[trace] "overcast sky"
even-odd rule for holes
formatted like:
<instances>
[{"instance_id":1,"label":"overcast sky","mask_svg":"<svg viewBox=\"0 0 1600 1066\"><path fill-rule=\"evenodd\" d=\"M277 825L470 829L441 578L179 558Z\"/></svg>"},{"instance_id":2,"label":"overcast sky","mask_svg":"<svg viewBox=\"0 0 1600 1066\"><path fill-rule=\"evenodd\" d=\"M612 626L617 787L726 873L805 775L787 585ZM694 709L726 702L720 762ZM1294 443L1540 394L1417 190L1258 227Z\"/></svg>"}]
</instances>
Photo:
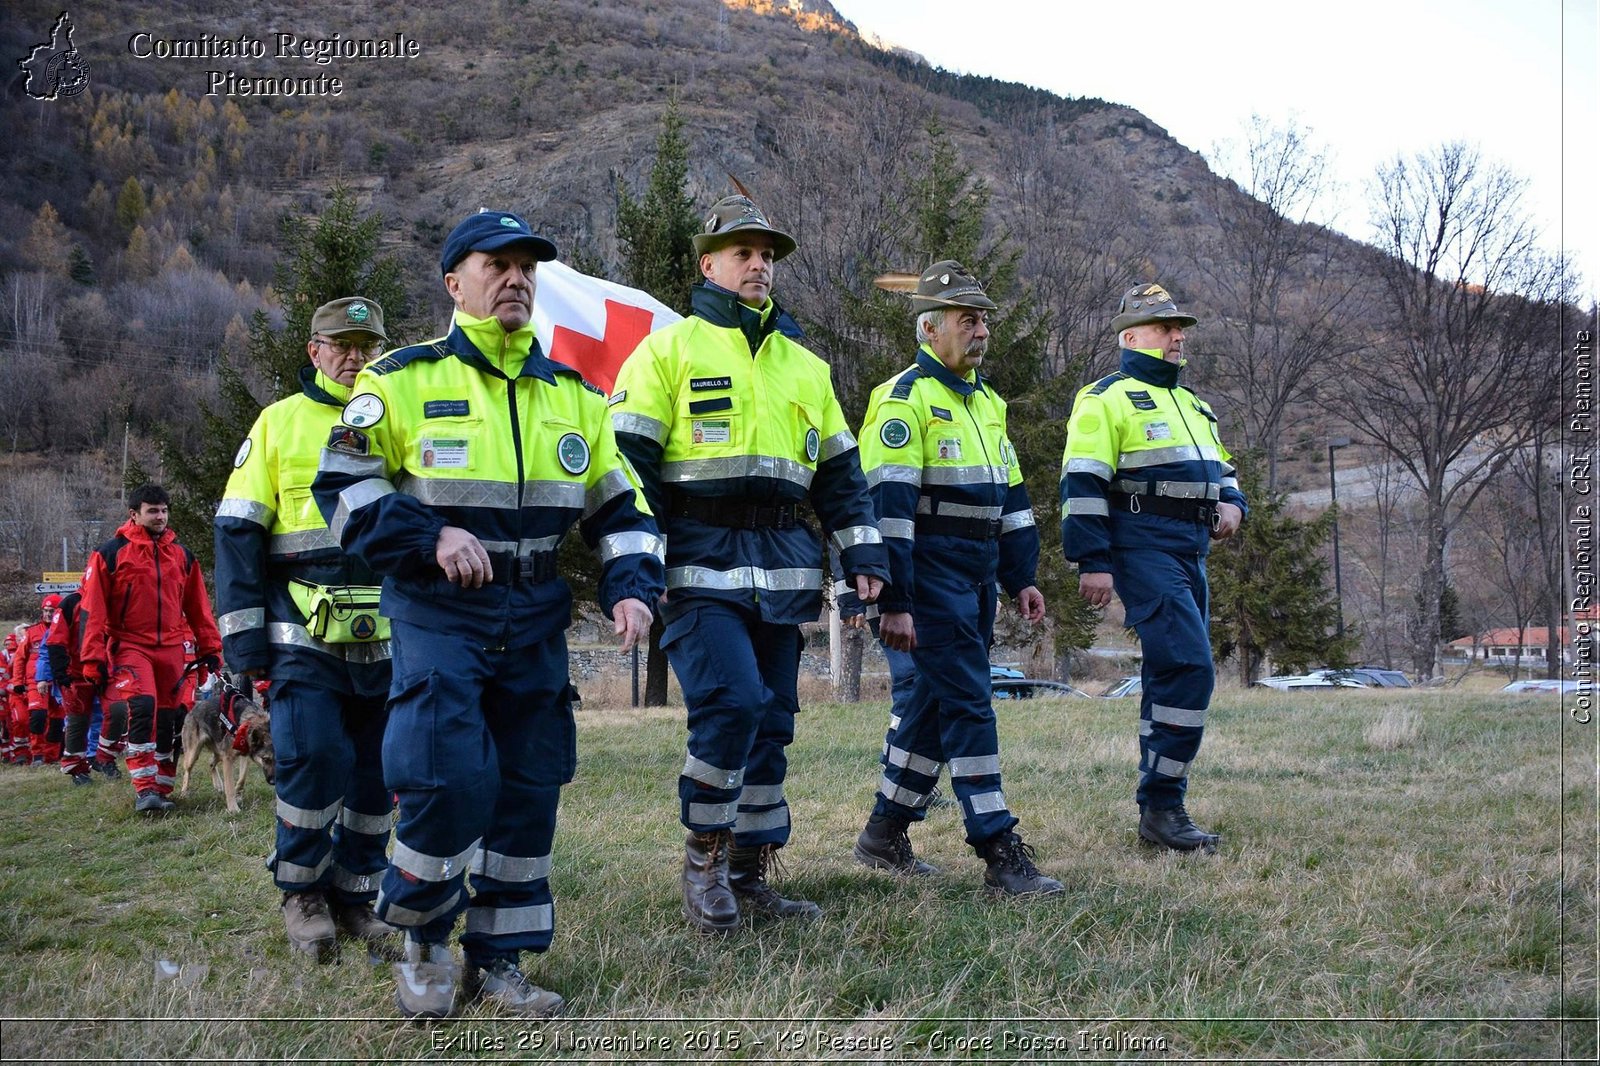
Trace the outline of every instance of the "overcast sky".
<instances>
[{"instance_id":1,"label":"overcast sky","mask_svg":"<svg viewBox=\"0 0 1600 1066\"><path fill-rule=\"evenodd\" d=\"M845 18L948 69L1023 82L1067 96L1097 97L1135 107L1186 146L1208 156L1217 142L1240 139L1253 112L1278 125L1293 118L1327 149L1338 185L1324 220L1358 239L1369 240L1367 185L1379 164L1450 141L1463 140L1530 181L1524 209L1541 227L1547 248L1567 251L1582 271L1586 293L1600 292L1600 152L1600 29L1596 29L1600 0L1352 0L1316 5L1263 0L1149 0L1131 5L1094 0L830 0Z\"/></svg>"}]
</instances>

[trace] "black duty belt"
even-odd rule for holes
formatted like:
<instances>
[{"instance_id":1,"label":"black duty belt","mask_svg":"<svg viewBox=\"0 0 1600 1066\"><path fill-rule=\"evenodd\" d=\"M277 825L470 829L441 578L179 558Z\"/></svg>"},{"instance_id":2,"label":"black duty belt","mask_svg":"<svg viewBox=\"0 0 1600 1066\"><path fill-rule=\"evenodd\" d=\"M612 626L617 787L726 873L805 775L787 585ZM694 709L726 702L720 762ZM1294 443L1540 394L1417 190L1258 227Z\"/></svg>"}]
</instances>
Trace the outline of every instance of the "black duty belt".
<instances>
[{"instance_id":1,"label":"black duty belt","mask_svg":"<svg viewBox=\"0 0 1600 1066\"><path fill-rule=\"evenodd\" d=\"M1113 510L1123 510L1135 513L1145 513L1191 521L1216 528L1220 521L1216 505L1214 501L1154 495L1110 493L1107 501Z\"/></svg>"},{"instance_id":2,"label":"black duty belt","mask_svg":"<svg viewBox=\"0 0 1600 1066\"><path fill-rule=\"evenodd\" d=\"M557 553L553 551L544 551L521 556L506 552L488 552L492 570L491 584L507 585L536 584L553 580L557 575Z\"/></svg>"},{"instance_id":3,"label":"black duty belt","mask_svg":"<svg viewBox=\"0 0 1600 1066\"><path fill-rule=\"evenodd\" d=\"M686 517L706 524L739 529L759 529L764 528L789 529L798 525L796 506L792 504L759 504L734 498L675 495L668 510L671 517Z\"/></svg>"},{"instance_id":4,"label":"black duty belt","mask_svg":"<svg viewBox=\"0 0 1600 1066\"><path fill-rule=\"evenodd\" d=\"M917 515L914 525L918 533L950 536L978 540L996 540L1001 534L1001 519L991 519L934 515Z\"/></svg>"}]
</instances>

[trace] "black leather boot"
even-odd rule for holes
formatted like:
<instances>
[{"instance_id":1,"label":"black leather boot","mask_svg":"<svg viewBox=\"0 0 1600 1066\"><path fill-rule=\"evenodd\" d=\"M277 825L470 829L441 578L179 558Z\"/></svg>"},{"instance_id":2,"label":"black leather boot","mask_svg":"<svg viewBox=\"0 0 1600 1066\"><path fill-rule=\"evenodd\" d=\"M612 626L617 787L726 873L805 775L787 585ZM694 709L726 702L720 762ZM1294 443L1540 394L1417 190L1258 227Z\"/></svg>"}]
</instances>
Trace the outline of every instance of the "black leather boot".
<instances>
[{"instance_id":1,"label":"black leather boot","mask_svg":"<svg viewBox=\"0 0 1600 1066\"><path fill-rule=\"evenodd\" d=\"M909 838L907 822L884 815L873 814L856 840L853 853L856 860L867 866L907 875L930 875L938 872L936 867L915 857Z\"/></svg>"},{"instance_id":2,"label":"black leather boot","mask_svg":"<svg viewBox=\"0 0 1600 1066\"><path fill-rule=\"evenodd\" d=\"M690 833L687 837L682 881L684 915L692 925L705 932L726 933L739 925L738 907L729 886L729 851L732 839L732 831L725 829L703 833Z\"/></svg>"},{"instance_id":3,"label":"black leather boot","mask_svg":"<svg viewBox=\"0 0 1600 1066\"><path fill-rule=\"evenodd\" d=\"M1007 831L989 839L978 851L987 863L984 881L986 889L998 894L1026 896L1039 896L1059 894L1064 891L1063 883L1041 874L1034 863L1034 851L1013 831Z\"/></svg>"},{"instance_id":4,"label":"black leather boot","mask_svg":"<svg viewBox=\"0 0 1600 1066\"><path fill-rule=\"evenodd\" d=\"M1191 820L1183 805L1173 808L1157 810L1146 807L1141 808L1139 835L1142 840L1157 847L1183 852L1200 851L1206 854L1215 854L1220 839L1219 835L1210 833L1199 827Z\"/></svg>"},{"instance_id":5,"label":"black leather boot","mask_svg":"<svg viewBox=\"0 0 1600 1066\"><path fill-rule=\"evenodd\" d=\"M777 846L769 844L749 847L733 846L729 856L729 884L741 908L752 914L766 917L811 919L821 917L822 911L819 906L809 901L785 899L766 880L768 869L775 865Z\"/></svg>"}]
</instances>

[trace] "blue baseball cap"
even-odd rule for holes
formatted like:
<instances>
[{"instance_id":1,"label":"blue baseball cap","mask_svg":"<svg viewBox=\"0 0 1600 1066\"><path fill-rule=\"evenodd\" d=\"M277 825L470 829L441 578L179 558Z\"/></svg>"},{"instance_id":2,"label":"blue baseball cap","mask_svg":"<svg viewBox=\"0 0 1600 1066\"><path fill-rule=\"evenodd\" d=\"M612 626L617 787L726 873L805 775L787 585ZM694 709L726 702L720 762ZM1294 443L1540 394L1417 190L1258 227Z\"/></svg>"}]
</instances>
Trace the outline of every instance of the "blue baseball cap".
<instances>
[{"instance_id":1,"label":"blue baseball cap","mask_svg":"<svg viewBox=\"0 0 1600 1066\"><path fill-rule=\"evenodd\" d=\"M557 250L553 242L534 233L524 219L513 213L483 209L459 222L449 235L444 245L440 262L442 274L448 274L465 256L474 251L492 251L518 244L527 244L538 262L549 261L557 258Z\"/></svg>"}]
</instances>

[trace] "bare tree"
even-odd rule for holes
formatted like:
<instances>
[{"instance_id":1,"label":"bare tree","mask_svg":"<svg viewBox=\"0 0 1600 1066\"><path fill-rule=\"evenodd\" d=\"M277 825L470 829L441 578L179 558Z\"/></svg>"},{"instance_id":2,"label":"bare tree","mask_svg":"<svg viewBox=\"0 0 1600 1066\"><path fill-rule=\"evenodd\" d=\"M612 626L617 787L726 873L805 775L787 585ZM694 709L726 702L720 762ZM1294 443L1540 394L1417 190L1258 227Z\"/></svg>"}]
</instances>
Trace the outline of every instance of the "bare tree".
<instances>
[{"instance_id":1,"label":"bare tree","mask_svg":"<svg viewBox=\"0 0 1600 1066\"><path fill-rule=\"evenodd\" d=\"M1561 296L1566 272L1537 247L1537 232L1518 204L1526 182L1461 144L1448 145L1380 168L1372 197L1373 222L1382 256L1374 259L1387 320L1371 359L1355 358L1351 386L1333 395L1335 407L1352 425L1412 476L1423 494L1425 534L1412 653L1415 670L1425 678L1438 674L1440 598L1445 587L1446 539L1485 487L1495 481L1557 399L1559 339L1552 329L1551 304Z\"/></svg>"},{"instance_id":2,"label":"bare tree","mask_svg":"<svg viewBox=\"0 0 1600 1066\"><path fill-rule=\"evenodd\" d=\"M1242 147L1220 146L1213 155L1243 177L1237 190L1228 182L1214 182L1207 193L1218 224L1195 249L1192 264L1209 285L1206 297L1219 313L1196 337L1207 380L1236 404L1242 421L1242 448L1259 450L1266 458L1266 488L1275 490L1280 434L1290 407L1315 397L1320 387L1339 371L1343 359L1360 345L1352 320L1359 317L1356 279L1338 267L1337 244L1324 226L1310 221L1329 191L1325 154L1311 143L1309 131L1292 124L1274 128L1254 115ZM1242 150L1243 159L1230 159Z\"/></svg>"}]
</instances>

